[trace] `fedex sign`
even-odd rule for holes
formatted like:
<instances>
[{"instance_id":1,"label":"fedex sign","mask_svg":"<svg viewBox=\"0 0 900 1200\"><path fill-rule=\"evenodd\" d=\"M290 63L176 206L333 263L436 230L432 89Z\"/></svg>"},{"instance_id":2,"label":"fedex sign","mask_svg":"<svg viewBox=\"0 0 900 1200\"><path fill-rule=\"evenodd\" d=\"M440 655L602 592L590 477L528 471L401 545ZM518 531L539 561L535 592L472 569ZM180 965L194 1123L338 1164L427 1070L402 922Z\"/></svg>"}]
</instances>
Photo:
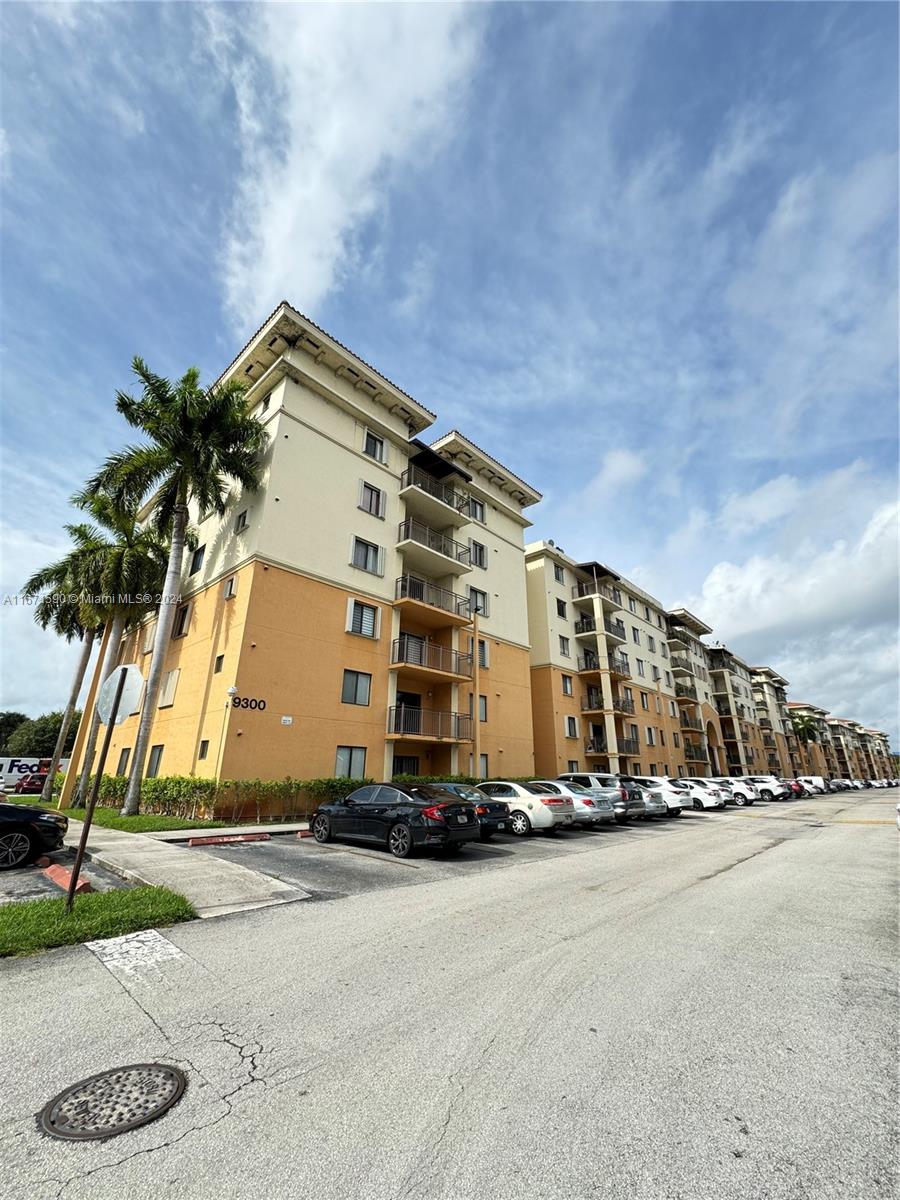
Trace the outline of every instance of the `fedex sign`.
<instances>
[{"instance_id":1,"label":"fedex sign","mask_svg":"<svg viewBox=\"0 0 900 1200\"><path fill-rule=\"evenodd\" d=\"M0 787L12 786L24 775L35 774L46 768L49 761L38 756L29 756L27 757L0 758ZM60 763L59 769L64 772L69 764L69 759L63 759Z\"/></svg>"}]
</instances>

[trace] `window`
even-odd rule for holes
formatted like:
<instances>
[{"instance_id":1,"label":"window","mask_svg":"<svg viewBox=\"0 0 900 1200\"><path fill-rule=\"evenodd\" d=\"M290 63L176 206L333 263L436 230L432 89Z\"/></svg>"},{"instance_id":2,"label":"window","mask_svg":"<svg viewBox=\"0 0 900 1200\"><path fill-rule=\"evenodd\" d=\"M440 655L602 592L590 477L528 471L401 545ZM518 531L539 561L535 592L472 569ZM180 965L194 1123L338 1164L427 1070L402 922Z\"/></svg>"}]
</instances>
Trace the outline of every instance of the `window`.
<instances>
[{"instance_id":1,"label":"window","mask_svg":"<svg viewBox=\"0 0 900 1200\"><path fill-rule=\"evenodd\" d=\"M558 564L554 564L554 576L556 581L560 583L565 583L565 572L563 567Z\"/></svg>"},{"instance_id":2,"label":"window","mask_svg":"<svg viewBox=\"0 0 900 1200\"><path fill-rule=\"evenodd\" d=\"M357 568L375 574L381 574L381 556L379 547L360 538L355 537L353 542L352 565Z\"/></svg>"},{"instance_id":3,"label":"window","mask_svg":"<svg viewBox=\"0 0 900 1200\"><path fill-rule=\"evenodd\" d=\"M380 518L384 518L384 509L385 493L380 489L364 481L360 481L360 492L358 506L361 510Z\"/></svg>"},{"instance_id":4,"label":"window","mask_svg":"<svg viewBox=\"0 0 900 1200\"><path fill-rule=\"evenodd\" d=\"M224 591L224 599L227 600L234 598L237 593L237 576L232 576L225 580Z\"/></svg>"},{"instance_id":5,"label":"window","mask_svg":"<svg viewBox=\"0 0 900 1200\"><path fill-rule=\"evenodd\" d=\"M148 778L154 778L158 775L164 748L163 744L151 746L146 776Z\"/></svg>"},{"instance_id":6,"label":"window","mask_svg":"<svg viewBox=\"0 0 900 1200\"><path fill-rule=\"evenodd\" d=\"M665 747L665 732L663 729L659 729L659 743L661 747Z\"/></svg>"},{"instance_id":7,"label":"window","mask_svg":"<svg viewBox=\"0 0 900 1200\"><path fill-rule=\"evenodd\" d=\"M121 750L116 770L116 776L121 777L126 775L130 752L130 747L126 747Z\"/></svg>"},{"instance_id":8,"label":"window","mask_svg":"<svg viewBox=\"0 0 900 1200\"><path fill-rule=\"evenodd\" d=\"M557 599L556 601L557 615L565 620L567 613L567 605L563 600Z\"/></svg>"},{"instance_id":9,"label":"window","mask_svg":"<svg viewBox=\"0 0 900 1200\"><path fill-rule=\"evenodd\" d=\"M180 669L176 668L165 673L163 677L158 707L170 707L174 702L175 694L180 674Z\"/></svg>"},{"instance_id":10,"label":"window","mask_svg":"<svg viewBox=\"0 0 900 1200\"><path fill-rule=\"evenodd\" d=\"M565 732L567 737L574 738L578 736L577 719L573 716L567 716L565 719Z\"/></svg>"},{"instance_id":11,"label":"window","mask_svg":"<svg viewBox=\"0 0 900 1200\"><path fill-rule=\"evenodd\" d=\"M470 551L470 561L473 566L486 569L487 565L487 560L486 547L482 544L474 540L470 539L469 543Z\"/></svg>"},{"instance_id":12,"label":"window","mask_svg":"<svg viewBox=\"0 0 900 1200\"><path fill-rule=\"evenodd\" d=\"M621 607L622 603L622 594L619 588L613 586L611 590L613 601Z\"/></svg>"},{"instance_id":13,"label":"window","mask_svg":"<svg viewBox=\"0 0 900 1200\"><path fill-rule=\"evenodd\" d=\"M656 776L657 773L656 768L656 764L651 763L649 768L651 776Z\"/></svg>"},{"instance_id":14,"label":"window","mask_svg":"<svg viewBox=\"0 0 900 1200\"><path fill-rule=\"evenodd\" d=\"M384 439L380 437L367 430L366 430L364 439L363 452L368 456L383 464L386 460Z\"/></svg>"},{"instance_id":15,"label":"window","mask_svg":"<svg viewBox=\"0 0 900 1200\"><path fill-rule=\"evenodd\" d=\"M561 635L559 637L559 646L560 654L563 656L570 657L570 639Z\"/></svg>"},{"instance_id":16,"label":"window","mask_svg":"<svg viewBox=\"0 0 900 1200\"><path fill-rule=\"evenodd\" d=\"M670 716L675 717L676 715L676 705L675 701L670 700L669 704L670 708Z\"/></svg>"},{"instance_id":17,"label":"window","mask_svg":"<svg viewBox=\"0 0 900 1200\"><path fill-rule=\"evenodd\" d=\"M156 621L152 621L145 627L142 651L145 654L152 651L155 638L156 626Z\"/></svg>"},{"instance_id":18,"label":"window","mask_svg":"<svg viewBox=\"0 0 900 1200\"><path fill-rule=\"evenodd\" d=\"M642 709L649 711L649 700L648 695L645 691L640 693L641 705Z\"/></svg>"},{"instance_id":19,"label":"window","mask_svg":"<svg viewBox=\"0 0 900 1200\"><path fill-rule=\"evenodd\" d=\"M374 638L378 636L377 629L378 609L374 606L353 599L351 606L349 631L359 635Z\"/></svg>"},{"instance_id":20,"label":"window","mask_svg":"<svg viewBox=\"0 0 900 1200\"><path fill-rule=\"evenodd\" d=\"M190 566L189 575L194 575L200 570L203 564L205 553L205 545L197 548L193 553Z\"/></svg>"},{"instance_id":21,"label":"window","mask_svg":"<svg viewBox=\"0 0 900 1200\"><path fill-rule=\"evenodd\" d=\"M663 619L661 614L657 614L657 624L659 629L662 630L664 629Z\"/></svg>"},{"instance_id":22,"label":"window","mask_svg":"<svg viewBox=\"0 0 900 1200\"><path fill-rule=\"evenodd\" d=\"M624 696L627 701L632 702L633 700L633 690L629 687L623 687L623 692Z\"/></svg>"},{"instance_id":23,"label":"window","mask_svg":"<svg viewBox=\"0 0 900 1200\"><path fill-rule=\"evenodd\" d=\"M631 724L629 728L630 728L630 739L636 742L639 740L639 729L637 724Z\"/></svg>"},{"instance_id":24,"label":"window","mask_svg":"<svg viewBox=\"0 0 900 1200\"><path fill-rule=\"evenodd\" d=\"M206 759L208 755L209 741L205 739L200 741L198 752L198 760L202 760Z\"/></svg>"},{"instance_id":25,"label":"window","mask_svg":"<svg viewBox=\"0 0 900 1200\"><path fill-rule=\"evenodd\" d=\"M468 595L470 612L478 612L480 616L485 616L489 615L488 594L484 591L475 588L470 586Z\"/></svg>"},{"instance_id":26,"label":"window","mask_svg":"<svg viewBox=\"0 0 900 1200\"><path fill-rule=\"evenodd\" d=\"M366 747L342 746L338 745L336 752L335 777L360 779L365 777Z\"/></svg>"},{"instance_id":27,"label":"window","mask_svg":"<svg viewBox=\"0 0 900 1200\"><path fill-rule=\"evenodd\" d=\"M479 666L485 669L489 667L489 659L487 643L485 639L479 638L478 643L478 650ZM468 651L470 655L474 653L474 641L472 637L468 638Z\"/></svg>"},{"instance_id":28,"label":"window","mask_svg":"<svg viewBox=\"0 0 900 1200\"><path fill-rule=\"evenodd\" d=\"M486 779L489 773L488 755L485 753L480 754L479 771L479 778Z\"/></svg>"},{"instance_id":29,"label":"window","mask_svg":"<svg viewBox=\"0 0 900 1200\"><path fill-rule=\"evenodd\" d=\"M651 669L651 676L653 681L657 682L661 679L661 674L659 668L652 664Z\"/></svg>"},{"instance_id":30,"label":"window","mask_svg":"<svg viewBox=\"0 0 900 1200\"><path fill-rule=\"evenodd\" d=\"M654 699L655 699L655 707L657 714L661 714L662 711L661 706L661 699L657 694Z\"/></svg>"},{"instance_id":31,"label":"window","mask_svg":"<svg viewBox=\"0 0 900 1200\"><path fill-rule=\"evenodd\" d=\"M673 746L678 749L680 745L680 734L676 732L672 734Z\"/></svg>"},{"instance_id":32,"label":"window","mask_svg":"<svg viewBox=\"0 0 900 1200\"><path fill-rule=\"evenodd\" d=\"M655 638L651 635L647 635L647 641L649 651L655 653L656 651L656 642Z\"/></svg>"},{"instance_id":33,"label":"window","mask_svg":"<svg viewBox=\"0 0 900 1200\"><path fill-rule=\"evenodd\" d=\"M479 721L483 723L487 722L487 695L479 695Z\"/></svg>"},{"instance_id":34,"label":"window","mask_svg":"<svg viewBox=\"0 0 900 1200\"><path fill-rule=\"evenodd\" d=\"M637 645L641 645L640 630L636 627L632 627L632 634L633 642Z\"/></svg>"},{"instance_id":35,"label":"window","mask_svg":"<svg viewBox=\"0 0 900 1200\"><path fill-rule=\"evenodd\" d=\"M563 694L569 696L573 695L573 680L571 676L564 674L561 676L562 682L562 690Z\"/></svg>"},{"instance_id":36,"label":"window","mask_svg":"<svg viewBox=\"0 0 900 1200\"><path fill-rule=\"evenodd\" d=\"M568 771L572 772L576 772L578 769L578 765L579 765L577 760L569 760L567 767Z\"/></svg>"},{"instance_id":37,"label":"window","mask_svg":"<svg viewBox=\"0 0 900 1200\"><path fill-rule=\"evenodd\" d=\"M635 598L629 595L628 600L628 608L631 613L636 613L637 610Z\"/></svg>"},{"instance_id":38,"label":"window","mask_svg":"<svg viewBox=\"0 0 900 1200\"><path fill-rule=\"evenodd\" d=\"M646 674L645 669L645 665L643 660L636 659L636 664L637 670L639 677L645 677Z\"/></svg>"},{"instance_id":39,"label":"window","mask_svg":"<svg viewBox=\"0 0 900 1200\"><path fill-rule=\"evenodd\" d=\"M248 527L248 510L245 510L240 513L237 516L235 524L235 533L240 533Z\"/></svg>"},{"instance_id":40,"label":"window","mask_svg":"<svg viewBox=\"0 0 900 1200\"><path fill-rule=\"evenodd\" d=\"M672 678L671 673L667 670L665 673L665 681L667 686L672 687Z\"/></svg>"},{"instance_id":41,"label":"window","mask_svg":"<svg viewBox=\"0 0 900 1200\"><path fill-rule=\"evenodd\" d=\"M485 523L485 512L484 503L480 500L470 497L469 504L469 514L471 519L483 524Z\"/></svg>"},{"instance_id":42,"label":"window","mask_svg":"<svg viewBox=\"0 0 900 1200\"><path fill-rule=\"evenodd\" d=\"M224 663L224 656L225 655L221 654L216 656L214 664L214 669L213 673L221 673Z\"/></svg>"},{"instance_id":43,"label":"window","mask_svg":"<svg viewBox=\"0 0 900 1200\"><path fill-rule=\"evenodd\" d=\"M341 703L367 706L370 701L371 675L353 670L344 670Z\"/></svg>"},{"instance_id":44,"label":"window","mask_svg":"<svg viewBox=\"0 0 900 1200\"><path fill-rule=\"evenodd\" d=\"M655 744L655 733L653 729L648 726L645 731L646 739L646 743L648 747L653 747Z\"/></svg>"},{"instance_id":45,"label":"window","mask_svg":"<svg viewBox=\"0 0 900 1200\"><path fill-rule=\"evenodd\" d=\"M173 639L182 637L187 635L189 622L190 605L186 604L177 608L174 621L172 636Z\"/></svg>"},{"instance_id":46,"label":"window","mask_svg":"<svg viewBox=\"0 0 900 1200\"><path fill-rule=\"evenodd\" d=\"M651 613L649 607L646 605L644 605L644 617L647 622L651 621Z\"/></svg>"},{"instance_id":47,"label":"window","mask_svg":"<svg viewBox=\"0 0 900 1200\"><path fill-rule=\"evenodd\" d=\"M271 394L273 393L269 392L262 400L261 405L261 412L264 413L268 411L270 404Z\"/></svg>"},{"instance_id":48,"label":"window","mask_svg":"<svg viewBox=\"0 0 900 1200\"><path fill-rule=\"evenodd\" d=\"M666 643L662 642L660 646L660 650L661 654L664 659L668 659L669 655L668 648Z\"/></svg>"}]
</instances>

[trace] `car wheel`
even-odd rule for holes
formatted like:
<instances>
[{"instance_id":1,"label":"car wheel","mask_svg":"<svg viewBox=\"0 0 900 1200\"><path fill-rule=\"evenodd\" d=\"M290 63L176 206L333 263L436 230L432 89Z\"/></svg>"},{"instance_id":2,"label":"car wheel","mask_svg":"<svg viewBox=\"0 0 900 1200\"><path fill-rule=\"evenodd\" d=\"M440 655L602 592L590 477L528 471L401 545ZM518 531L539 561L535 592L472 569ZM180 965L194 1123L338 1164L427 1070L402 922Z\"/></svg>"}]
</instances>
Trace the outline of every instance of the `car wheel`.
<instances>
[{"instance_id":1,"label":"car wheel","mask_svg":"<svg viewBox=\"0 0 900 1200\"><path fill-rule=\"evenodd\" d=\"M24 865L33 857L34 847L31 836L27 832L14 830L0 836L0 870L12 869Z\"/></svg>"},{"instance_id":2,"label":"car wheel","mask_svg":"<svg viewBox=\"0 0 900 1200\"><path fill-rule=\"evenodd\" d=\"M734 797L734 801L735 805L739 807L744 806L746 802L744 796L735 793Z\"/></svg>"},{"instance_id":3,"label":"car wheel","mask_svg":"<svg viewBox=\"0 0 900 1200\"><path fill-rule=\"evenodd\" d=\"M510 819L510 830L514 835L522 837L526 836L530 833L532 828L531 823L527 815L524 812L518 811L511 814Z\"/></svg>"},{"instance_id":4,"label":"car wheel","mask_svg":"<svg viewBox=\"0 0 900 1200\"><path fill-rule=\"evenodd\" d=\"M683 811L680 807L669 810L669 815L676 818L681 816Z\"/></svg>"},{"instance_id":5,"label":"car wheel","mask_svg":"<svg viewBox=\"0 0 900 1200\"><path fill-rule=\"evenodd\" d=\"M761 799L768 801L772 801L774 797L772 791L767 789L765 789L760 792Z\"/></svg>"},{"instance_id":6,"label":"car wheel","mask_svg":"<svg viewBox=\"0 0 900 1200\"><path fill-rule=\"evenodd\" d=\"M697 799L693 799L693 809L696 811L703 811L703 805L701 801Z\"/></svg>"},{"instance_id":7,"label":"car wheel","mask_svg":"<svg viewBox=\"0 0 900 1200\"><path fill-rule=\"evenodd\" d=\"M333 835L328 817L323 814L318 814L314 820L313 825L313 833L315 840L321 844L329 842L333 840Z\"/></svg>"},{"instance_id":8,"label":"car wheel","mask_svg":"<svg viewBox=\"0 0 900 1200\"><path fill-rule=\"evenodd\" d=\"M412 834L408 826L398 821L390 830L388 836L388 847L391 854L399 858L406 858L410 856L413 846Z\"/></svg>"}]
</instances>

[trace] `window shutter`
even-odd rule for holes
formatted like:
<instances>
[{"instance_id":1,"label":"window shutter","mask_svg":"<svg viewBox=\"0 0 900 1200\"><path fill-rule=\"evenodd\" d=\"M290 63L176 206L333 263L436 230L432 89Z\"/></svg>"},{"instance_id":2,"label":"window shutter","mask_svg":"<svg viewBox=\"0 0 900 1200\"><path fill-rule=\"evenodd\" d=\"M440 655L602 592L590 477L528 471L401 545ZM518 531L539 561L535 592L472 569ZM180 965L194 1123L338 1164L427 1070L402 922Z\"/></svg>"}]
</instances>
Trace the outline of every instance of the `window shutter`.
<instances>
[{"instance_id":1,"label":"window shutter","mask_svg":"<svg viewBox=\"0 0 900 1200\"><path fill-rule=\"evenodd\" d=\"M354 606L354 601L352 597L347 600L346 618L345 625L345 631L352 631Z\"/></svg>"},{"instance_id":2,"label":"window shutter","mask_svg":"<svg viewBox=\"0 0 900 1200\"><path fill-rule=\"evenodd\" d=\"M384 576L385 572L385 547L378 547L377 564L377 572L379 576Z\"/></svg>"}]
</instances>

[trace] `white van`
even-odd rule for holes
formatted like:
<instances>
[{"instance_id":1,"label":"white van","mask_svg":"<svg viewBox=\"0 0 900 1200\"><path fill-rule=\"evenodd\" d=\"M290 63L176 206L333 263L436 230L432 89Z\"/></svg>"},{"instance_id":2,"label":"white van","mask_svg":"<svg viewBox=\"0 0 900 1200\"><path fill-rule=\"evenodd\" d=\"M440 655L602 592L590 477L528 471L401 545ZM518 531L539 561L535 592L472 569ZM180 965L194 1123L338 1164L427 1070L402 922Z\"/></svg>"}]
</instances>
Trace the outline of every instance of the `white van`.
<instances>
[{"instance_id":1,"label":"white van","mask_svg":"<svg viewBox=\"0 0 900 1200\"><path fill-rule=\"evenodd\" d=\"M811 790L818 794L824 794L830 792L830 787L823 777L805 776L807 777L798 777L799 782Z\"/></svg>"},{"instance_id":2,"label":"white van","mask_svg":"<svg viewBox=\"0 0 900 1200\"><path fill-rule=\"evenodd\" d=\"M0 790L12 790L17 782L25 775L36 774L49 765L49 758L42 758L33 754L20 757L10 757L0 758ZM63 759L60 763L59 771L66 772L70 759Z\"/></svg>"}]
</instances>

